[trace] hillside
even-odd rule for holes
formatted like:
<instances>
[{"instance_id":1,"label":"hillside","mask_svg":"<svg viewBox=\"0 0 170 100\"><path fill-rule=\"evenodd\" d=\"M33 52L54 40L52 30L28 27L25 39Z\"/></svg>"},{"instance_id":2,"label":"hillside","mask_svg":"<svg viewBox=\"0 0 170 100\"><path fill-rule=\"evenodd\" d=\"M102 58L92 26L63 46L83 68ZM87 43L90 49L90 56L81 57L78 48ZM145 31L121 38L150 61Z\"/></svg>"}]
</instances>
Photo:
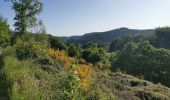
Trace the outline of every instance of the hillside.
<instances>
[{"instance_id":1,"label":"hillside","mask_svg":"<svg viewBox=\"0 0 170 100\"><path fill-rule=\"evenodd\" d=\"M138 7L139 1L135 4L133 0L128 6L113 0L113 4L108 2L105 6L106 1L98 2L89 0L79 1L70 1L67 6L65 0L53 0L49 1L35 0L2 0L0 3L0 9L2 4L4 5L3 9L9 5L10 9L2 11L7 18L0 15L0 100L170 100L170 28L169 26L152 29L141 29L143 27L157 27L162 20L160 16L162 16L163 12L155 12L155 7L160 9L159 5L155 6L154 3L150 2L153 5L149 6L147 2L139 4L145 4ZM87 33L81 36L60 37L54 36L49 33L58 33L62 32L67 33L72 33L82 30L87 32L89 28L98 31L98 32ZM123 25L131 27L138 27L139 29L131 29L124 27L99 33L98 27L108 27L108 25L111 27ZM146 12L140 8L143 7L149 11L149 9L144 5L147 5L153 10L147 13L152 15L144 16ZM43 10L45 3L47 6L43 16L37 17ZM13 10L15 16L7 15L5 13L11 13L7 10ZM159 13L159 19L153 17L155 14ZM161 26L165 25L167 23L162 21ZM124 5L122 7L116 6L118 4ZM13 22L8 24L8 19ZM3 2L9 2L9 4L3 4ZM44 17L46 25L43 24ZM12 23L14 27L10 28ZM89 13L85 13L87 9ZM116 12L120 13L121 15L117 14ZM139 20L141 23L137 24ZM133 8L136 11L132 11ZM38 18L43 18L42 20ZM130 14L128 11L129 8Z\"/></svg>"},{"instance_id":2,"label":"hillside","mask_svg":"<svg viewBox=\"0 0 170 100\"><path fill-rule=\"evenodd\" d=\"M109 73L108 71L104 72L105 71L98 70L97 73L97 84L99 84L100 88L107 93L106 91L111 91L111 92L116 94L118 100L169 100L170 98L170 89L166 87L161 85L162 84L154 84L148 81L140 79L130 75L124 74L119 72L113 73Z\"/></svg>"},{"instance_id":3,"label":"hillside","mask_svg":"<svg viewBox=\"0 0 170 100\"><path fill-rule=\"evenodd\" d=\"M90 44L86 46L82 47L72 44L66 44L54 36L46 34L40 33L38 34L26 33L20 36L15 40L14 45L9 45L5 47L1 48L2 53L0 56L0 99L21 100L170 100L170 88L169 79L170 65L169 61L170 57L170 50L163 48L157 48L151 45L148 41L144 41L141 43L130 42L125 45L122 51L118 52L108 52L99 44ZM170 32L169 28L162 28L155 32L160 34L166 29L168 29L167 36Z\"/></svg>"},{"instance_id":4,"label":"hillside","mask_svg":"<svg viewBox=\"0 0 170 100\"><path fill-rule=\"evenodd\" d=\"M86 44L89 43L99 43L108 44L110 43L115 39L122 36L131 35L135 35L140 34L149 35L154 32L154 29L140 30L136 29L120 28L118 29L116 29L104 32L98 32L88 33L81 36L77 36L65 37L60 37L61 39L70 43Z\"/></svg>"}]
</instances>

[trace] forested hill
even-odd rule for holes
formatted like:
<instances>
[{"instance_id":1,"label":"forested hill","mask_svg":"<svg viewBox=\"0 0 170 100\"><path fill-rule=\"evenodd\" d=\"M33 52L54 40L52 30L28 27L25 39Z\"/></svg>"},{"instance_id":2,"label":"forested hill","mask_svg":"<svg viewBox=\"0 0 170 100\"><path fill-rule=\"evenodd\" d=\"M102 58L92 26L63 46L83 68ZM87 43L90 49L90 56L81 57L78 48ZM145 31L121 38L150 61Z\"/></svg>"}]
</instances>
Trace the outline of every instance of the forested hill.
<instances>
[{"instance_id":1,"label":"forested hill","mask_svg":"<svg viewBox=\"0 0 170 100\"><path fill-rule=\"evenodd\" d=\"M108 44L110 43L115 39L122 36L131 35L135 35L140 34L149 35L154 32L154 29L150 29L142 30L134 29L122 28L118 28L120 29L116 29L104 32L98 32L88 33L81 36L77 36L65 37L59 37L65 41L73 43L83 44L92 43L101 43Z\"/></svg>"}]
</instances>

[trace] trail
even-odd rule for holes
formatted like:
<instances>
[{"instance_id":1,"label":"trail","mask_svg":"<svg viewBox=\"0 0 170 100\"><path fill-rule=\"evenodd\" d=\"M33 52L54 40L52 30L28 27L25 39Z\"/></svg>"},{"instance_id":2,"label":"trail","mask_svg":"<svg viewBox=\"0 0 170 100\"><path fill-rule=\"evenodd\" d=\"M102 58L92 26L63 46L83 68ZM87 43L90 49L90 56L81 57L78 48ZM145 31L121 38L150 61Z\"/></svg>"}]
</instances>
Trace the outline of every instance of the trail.
<instances>
[{"instance_id":1,"label":"trail","mask_svg":"<svg viewBox=\"0 0 170 100\"><path fill-rule=\"evenodd\" d=\"M10 100L9 97L9 93L8 89L9 91L9 86L5 76L2 72L3 63L3 59L2 59L1 55L3 52L3 50L0 46L0 100Z\"/></svg>"}]
</instances>

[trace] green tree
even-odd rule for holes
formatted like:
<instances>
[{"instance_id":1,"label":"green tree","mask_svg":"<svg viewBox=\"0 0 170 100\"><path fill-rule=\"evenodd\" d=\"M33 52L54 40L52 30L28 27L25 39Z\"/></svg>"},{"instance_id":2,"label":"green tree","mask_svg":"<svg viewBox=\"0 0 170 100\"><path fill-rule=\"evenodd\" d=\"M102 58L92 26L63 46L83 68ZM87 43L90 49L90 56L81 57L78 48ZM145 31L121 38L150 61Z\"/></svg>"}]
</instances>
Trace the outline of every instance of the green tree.
<instances>
[{"instance_id":1,"label":"green tree","mask_svg":"<svg viewBox=\"0 0 170 100\"><path fill-rule=\"evenodd\" d=\"M36 21L36 17L34 17L42 11L42 5L43 5L40 0L10 0L13 4L12 7L15 11L16 15L14 18L15 22L16 21L14 25L16 27L16 31L20 33L18 34L22 34L26 33L28 26L32 24L30 23L35 23ZM9 0L5 0L8 1L9 1Z\"/></svg>"},{"instance_id":2,"label":"green tree","mask_svg":"<svg viewBox=\"0 0 170 100\"><path fill-rule=\"evenodd\" d=\"M86 60L88 62L90 62L94 64L98 62L101 62L105 60L106 58L107 60L107 54L105 49L100 47L99 48L97 44L88 44L86 45L82 48L86 48L82 51L82 58Z\"/></svg>"},{"instance_id":3,"label":"green tree","mask_svg":"<svg viewBox=\"0 0 170 100\"><path fill-rule=\"evenodd\" d=\"M116 39L111 42L109 50L110 52L117 51L122 51L122 50L127 43L130 42L140 43L144 41L149 40L145 35L139 34L140 35L137 35L123 36Z\"/></svg>"},{"instance_id":4,"label":"green tree","mask_svg":"<svg viewBox=\"0 0 170 100\"><path fill-rule=\"evenodd\" d=\"M156 29L155 32L156 37L154 41L154 45L157 47L161 48L165 48L170 49L170 44L169 46L170 42L170 27L160 27Z\"/></svg>"},{"instance_id":5,"label":"green tree","mask_svg":"<svg viewBox=\"0 0 170 100\"><path fill-rule=\"evenodd\" d=\"M11 36L9 29L9 26L6 19L4 19L1 15L0 17L0 46L6 46L10 44Z\"/></svg>"},{"instance_id":6,"label":"green tree","mask_svg":"<svg viewBox=\"0 0 170 100\"><path fill-rule=\"evenodd\" d=\"M123 50L119 55L118 59L114 62L116 63L112 63L112 66L113 70L118 69L120 69L130 74L137 76L142 76L147 80L157 83L159 82L165 85L170 86L170 61L170 51L166 49L160 48L162 49L158 49L149 44L149 42L138 43L134 43L130 42L132 43L128 43Z\"/></svg>"},{"instance_id":7,"label":"green tree","mask_svg":"<svg viewBox=\"0 0 170 100\"><path fill-rule=\"evenodd\" d=\"M69 56L74 57L80 57L80 53L81 51L80 47L76 46L72 44L71 43L68 47L68 50L67 51Z\"/></svg>"}]
</instances>

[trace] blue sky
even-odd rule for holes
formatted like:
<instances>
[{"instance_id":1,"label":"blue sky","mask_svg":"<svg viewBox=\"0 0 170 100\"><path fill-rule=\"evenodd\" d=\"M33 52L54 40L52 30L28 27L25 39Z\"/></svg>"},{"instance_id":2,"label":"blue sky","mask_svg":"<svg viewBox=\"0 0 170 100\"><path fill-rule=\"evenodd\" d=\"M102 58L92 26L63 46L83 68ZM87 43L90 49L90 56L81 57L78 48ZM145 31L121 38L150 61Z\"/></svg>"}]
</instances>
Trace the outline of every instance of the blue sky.
<instances>
[{"instance_id":1,"label":"blue sky","mask_svg":"<svg viewBox=\"0 0 170 100\"><path fill-rule=\"evenodd\" d=\"M58 36L62 36L81 35L85 33L92 32L108 31L116 28L125 27L137 29L148 29L155 28L159 26L169 26L170 24L170 0L43 0L44 5L44 9L43 11L38 17L43 20L43 22L45 25L48 33ZM9 23L10 23L12 29L14 28L12 27L14 23L13 19L14 15L14 11L11 10L11 6L10 3L4 2L0 0L0 14L7 18Z\"/></svg>"}]
</instances>

